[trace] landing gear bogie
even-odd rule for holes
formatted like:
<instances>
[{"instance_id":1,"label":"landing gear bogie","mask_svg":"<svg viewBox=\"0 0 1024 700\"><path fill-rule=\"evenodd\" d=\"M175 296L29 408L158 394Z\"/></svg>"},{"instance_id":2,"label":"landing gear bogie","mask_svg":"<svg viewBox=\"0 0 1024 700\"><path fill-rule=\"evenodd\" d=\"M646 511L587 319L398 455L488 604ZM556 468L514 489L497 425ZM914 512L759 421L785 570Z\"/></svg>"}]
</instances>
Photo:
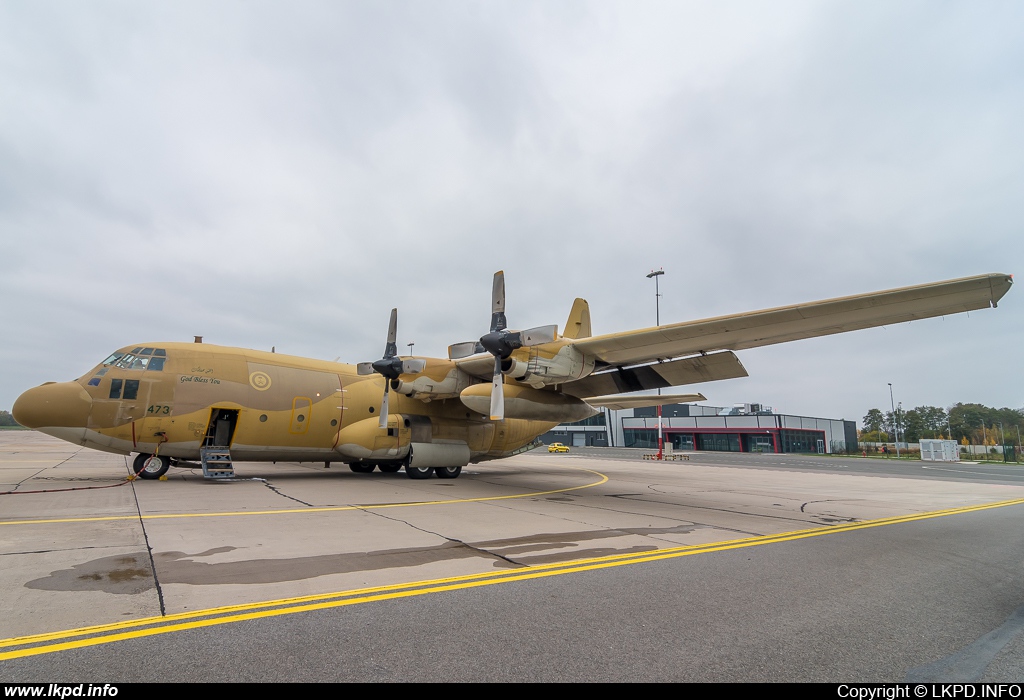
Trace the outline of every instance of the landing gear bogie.
<instances>
[{"instance_id":1,"label":"landing gear bogie","mask_svg":"<svg viewBox=\"0 0 1024 700\"><path fill-rule=\"evenodd\" d=\"M412 479L427 479L434 475L434 469L430 467L417 467L407 462L405 466L406 475Z\"/></svg>"}]
</instances>

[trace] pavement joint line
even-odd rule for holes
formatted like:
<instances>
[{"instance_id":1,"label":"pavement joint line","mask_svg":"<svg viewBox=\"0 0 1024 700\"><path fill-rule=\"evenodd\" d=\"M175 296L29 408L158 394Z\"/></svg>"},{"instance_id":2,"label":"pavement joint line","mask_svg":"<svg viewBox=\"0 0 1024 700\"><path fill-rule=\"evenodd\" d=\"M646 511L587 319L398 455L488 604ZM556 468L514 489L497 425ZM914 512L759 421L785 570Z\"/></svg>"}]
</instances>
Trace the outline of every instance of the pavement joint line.
<instances>
[{"instance_id":1,"label":"pavement joint line","mask_svg":"<svg viewBox=\"0 0 1024 700\"><path fill-rule=\"evenodd\" d=\"M568 492L602 485L608 481L609 477L595 470L572 467L567 468L587 472L600 477L598 481L582 485L551 490L526 493L472 498L373 504L250 511L231 511L227 512L150 514L141 516L143 520L177 519L188 518L223 517L294 514L370 510L437 505L447 505L518 499ZM134 515L22 520L0 521L0 526L50 524L135 520L139 519L139 514Z\"/></svg>"},{"instance_id":2,"label":"pavement joint line","mask_svg":"<svg viewBox=\"0 0 1024 700\"><path fill-rule=\"evenodd\" d=\"M57 632L0 640L0 648L23 647L0 653L0 661L10 659L51 653L156 635L278 616L416 596L616 567L803 539L864 529L1024 504L1024 498L864 521L697 545L690 545L639 553L612 555L505 571L491 572L415 582L223 607L159 617L151 617ZM30 645L73 637L83 638L52 644Z\"/></svg>"}]
</instances>

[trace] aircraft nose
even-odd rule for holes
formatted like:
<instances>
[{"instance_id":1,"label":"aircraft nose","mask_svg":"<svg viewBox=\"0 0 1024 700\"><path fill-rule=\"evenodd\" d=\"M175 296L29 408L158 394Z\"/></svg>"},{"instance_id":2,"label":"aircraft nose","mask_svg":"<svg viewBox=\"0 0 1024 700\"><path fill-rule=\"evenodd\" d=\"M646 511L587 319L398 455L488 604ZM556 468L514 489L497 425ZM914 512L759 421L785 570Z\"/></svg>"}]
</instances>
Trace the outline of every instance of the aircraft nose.
<instances>
[{"instance_id":1,"label":"aircraft nose","mask_svg":"<svg viewBox=\"0 0 1024 700\"><path fill-rule=\"evenodd\" d=\"M76 382L50 382L24 392L15 402L12 411L14 419L21 425L31 428L54 427L86 427L92 401L87 392Z\"/></svg>"}]
</instances>

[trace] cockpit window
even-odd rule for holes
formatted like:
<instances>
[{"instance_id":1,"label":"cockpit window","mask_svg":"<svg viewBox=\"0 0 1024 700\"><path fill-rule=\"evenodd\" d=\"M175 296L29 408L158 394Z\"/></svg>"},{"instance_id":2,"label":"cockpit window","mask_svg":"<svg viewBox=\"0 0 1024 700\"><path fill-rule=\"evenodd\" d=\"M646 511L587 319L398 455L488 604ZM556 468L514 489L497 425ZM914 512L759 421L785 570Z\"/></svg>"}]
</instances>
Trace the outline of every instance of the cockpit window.
<instances>
[{"instance_id":1,"label":"cockpit window","mask_svg":"<svg viewBox=\"0 0 1024 700\"><path fill-rule=\"evenodd\" d=\"M105 361L104 365L114 364L116 368L132 370L144 370L149 369L162 372L166 358L166 351L162 349L146 348L138 348L131 353L116 353Z\"/></svg>"},{"instance_id":2,"label":"cockpit window","mask_svg":"<svg viewBox=\"0 0 1024 700\"><path fill-rule=\"evenodd\" d=\"M123 398L126 400L135 400L137 397L140 381L138 380L125 380Z\"/></svg>"},{"instance_id":3,"label":"cockpit window","mask_svg":"<svg viewBox=\"0 0 1024 700\"><path fill-rule=\"evenodd\" d=\"M130 354L125 354L116 362L115 366L119 368L125 369L129 369L132 365L132 361L135 359L135 355L128 353Z\"/></svg>"},{"instance_id":4,"label":"cockpit window","mask_svg":"<svg viewBox=\"0 0 1024 700\"><path fill-rule=\"evenodd\" d=\"M120 352L116 352L111 355L105 360L103 361L102 365L108 365L112 364L122 357L126 353Z\"/></svg>"}]
</instances>

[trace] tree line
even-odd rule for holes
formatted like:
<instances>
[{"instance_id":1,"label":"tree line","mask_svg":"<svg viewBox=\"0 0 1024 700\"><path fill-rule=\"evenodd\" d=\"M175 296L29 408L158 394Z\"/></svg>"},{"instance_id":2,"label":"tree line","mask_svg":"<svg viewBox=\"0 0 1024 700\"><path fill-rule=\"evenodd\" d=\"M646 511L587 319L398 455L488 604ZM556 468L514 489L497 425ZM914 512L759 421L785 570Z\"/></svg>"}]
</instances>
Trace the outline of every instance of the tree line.
<instances>
[{"instance_id":1,"label":"tree line","mask_svg":"<svg viewBox=\"0 0 1024 700\"><path fill-rule=\"evenodd\" d=\"M957 403L948 409L931 406L920 406L909 410L883 411L876 408L871 408L862 420L861 440L867 442L891 442L895 440L897 423L901 442L916 442L922 439L952 439L977 445L994 445L1003 444L1021 446L1021 436L1024 432L1024 409L996 408L974 403Z\"/></svg>"},{"instance_id":2,"label":"tree line","mask_svg":"<svg viewBox=\"0 0 1024 700\"><path fill-rule=\"evenodd\" d=\"M9 411L4 410L0 410L0 426L14 426L18 425Z\"/></svg>"}]
</instances>

